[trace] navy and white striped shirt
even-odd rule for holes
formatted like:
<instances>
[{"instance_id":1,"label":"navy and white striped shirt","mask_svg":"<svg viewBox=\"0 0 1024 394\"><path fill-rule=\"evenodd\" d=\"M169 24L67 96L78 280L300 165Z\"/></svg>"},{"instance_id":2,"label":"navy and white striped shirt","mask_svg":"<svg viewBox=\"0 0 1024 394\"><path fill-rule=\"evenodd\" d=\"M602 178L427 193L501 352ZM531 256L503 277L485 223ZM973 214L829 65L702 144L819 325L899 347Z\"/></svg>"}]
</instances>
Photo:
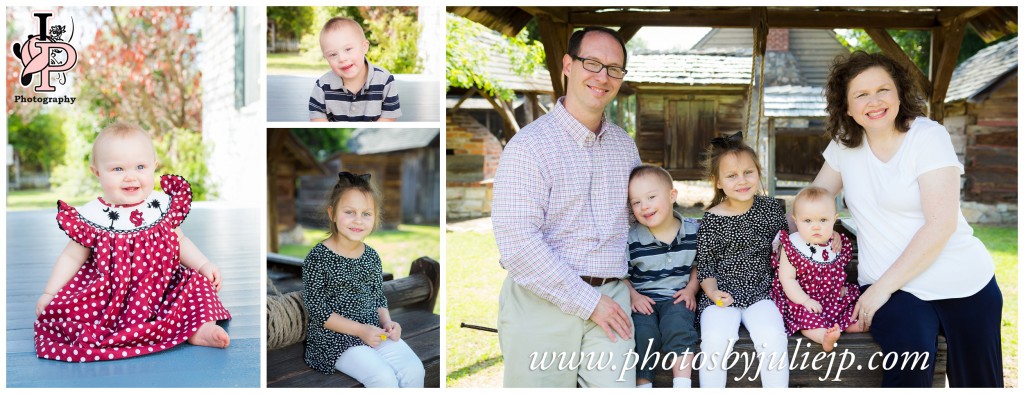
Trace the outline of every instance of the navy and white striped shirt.
<instances>
[{"instance_id":1,"label":"navy and white striped shirt","mask_svg":"<svg viewBox=\"0 0 1024 394\"><path fill-rule=\"evenodd\" d=\"M398 118L401 114L398 93L393 75L382 68L373 64L366 60L366 65L368 71L366 81L360 91L354 93L345 88L342 78L330 70L317 80L310 97L308 106L311 120L325 118L329 121L363 122L376 121L382 117L387 118Z\"/></svg>"},{"instance_id":2,"label":"navy and white striped shirt","mask_svg":"<svg viewBox=\"0 0 1024 394\"><path fill-rule=\"evenodd\" d=\"M687 286L696 255L696 235L699 223L692 219L685 219L677 212L673 212L674 216L682 222L674 241L670 244L666 244L656 239L647 227L637 222L632 223L628 236L629 264L629 278L633 286L639 293L656 301L672 300L675 292Z\"/></svg>"}]
</instances>

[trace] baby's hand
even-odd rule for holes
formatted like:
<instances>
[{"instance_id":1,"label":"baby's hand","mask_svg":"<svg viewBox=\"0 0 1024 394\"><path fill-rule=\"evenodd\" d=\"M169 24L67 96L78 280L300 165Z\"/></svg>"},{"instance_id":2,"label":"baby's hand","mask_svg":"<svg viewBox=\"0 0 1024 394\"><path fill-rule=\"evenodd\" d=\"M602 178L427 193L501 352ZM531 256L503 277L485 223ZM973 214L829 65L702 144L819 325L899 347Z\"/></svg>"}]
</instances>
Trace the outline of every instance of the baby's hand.
<instances>
[{"instance_id":1,"label":"baby's hand","mask_svg":"<svg viewBox=\"0 0 1024 394\"><path fill-rule=\"evenodd\" d=\"M208 262L199 268L198 272L203 276L207 278L214 286L216 291L220 292L219 291L221 288L221 275L219 269L213 262Z\"/></svg>"},{"instance_id":2,"label":"baby's hand","mask_svg":"<svg viewBox=\"0 0 1024 394\"><path fill-rule=\"evenodd\" d=\"M49 304L56 296L52 294L43 293L39 298L36 305L35 312L37 317L42 314L42 313Z\"/></svg>"},{"instance_id":3,"label":"baby's hand","mask_svg":"<svg viewBox=\"0 0 1024 394\"><path fill-rule=\"evenodd\" d=\"M385 338L387 338L387 334L384 329L372 325L364 324L362 333L358 336L364 343L373 348L375 348L380 345Z\"/></svg>"},{"instance_id":4,"label":"baby's hand","mask_svg":"<svg viewBox=\"0 0 1024 394\"><path fill-rule=\"evenodd\" d=\"M710 298L717 306L722 307L728 307L733 304L733 300L732 295L728 293L720 290L716 290L711 294Z\"/></svg>"},{"instance_id":5,"label":"baby's hand","mask_svg":"<svg viewBox=\"0 0 1024 394\"><path fill-rule=\"evenodd\" d=\"M388 338L394 341L398 341L401 337L401 326L396 322L392 321L384 325L384 329L387 334L387 338Z\"/></svg>"},{"instance_id":6,"label":"baby's hand","mask_svg":"<svg viewBox=\"0 0 1024 394\"><path fill-rule=\"evenodd\" d=\"M812 298L807 298L809 299L805 301L801 304L810 312L813 313L818 314L822 312L822 307L820 303Z\"/></svg>"},{"instance_id":7,"label":"baby's hand","mask_svg":"<svg viewBox=\"0 0 1024 394\"><path fill-rule=\"evenodd\" d=\"M650 306L656 303L650 298L641 294L634 290L630 290L630 294L631 310L634 312L643 314L645 315L649 315L653 313L653 308Z\"/></svg>"},{"instance_id":8,"label":"baby's hand","mask_svg":"<svg viewBox=\"0 0 1024 394\"><path fill-rule=\"evenodd\" d=\"M695 291L691 291L684 287L673 294L674 299L674 304L677 304L681 302L684 302L685 307L691 311L695 311L696 306L695 295Z\"/></svg>"}]
</instances>

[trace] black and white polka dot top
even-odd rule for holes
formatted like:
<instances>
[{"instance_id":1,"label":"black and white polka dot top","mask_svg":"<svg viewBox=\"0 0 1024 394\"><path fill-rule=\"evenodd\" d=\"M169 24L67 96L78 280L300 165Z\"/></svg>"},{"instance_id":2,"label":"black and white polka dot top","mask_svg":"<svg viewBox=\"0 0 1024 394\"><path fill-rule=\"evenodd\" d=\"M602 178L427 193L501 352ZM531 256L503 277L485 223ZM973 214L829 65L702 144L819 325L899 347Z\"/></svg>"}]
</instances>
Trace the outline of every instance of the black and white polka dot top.
<instances>
[{"instance_id":1,"label":"black and white polka dot top","mask_svg":"<svg viewBox=\"0 0 1024 394\"><path fill-rule=\"evenodd\" d=\"M358 337L339 333L325 328L324 323L333 312L351 320L380 327L379 317L377 309L381 307L387 308L387 301L382 290L382 268L381 261L376 251L366 244L363 255L354 260L337 254L319 242L309 253L304 262L302 273L303 285L303 300L309 313L305 354L305 361L313 369L328 374L333 374L336 360L348 348L365 344Z\"/></svg>"},{"instance_id":2,"label":"black and white polka dot top","mask_svg":"<svg viewBox=\"0 0 1024 394\"><path fill-rule=\"evenodd\" d=\"M759 301L768 299L773 281L773 271L771 263L771 244L775 235L787 226L784 214L784 209L779 202L770 197L755 195L752 207L745 213L734 216L721 216L705 211L697 236L697 253L696 260L699 282L709 278L716 278L719 290L729 293L734 298L733 306L745 308ZM702 291L698 304L699 312L714 303Z\"/></svg>"}]
</instances>

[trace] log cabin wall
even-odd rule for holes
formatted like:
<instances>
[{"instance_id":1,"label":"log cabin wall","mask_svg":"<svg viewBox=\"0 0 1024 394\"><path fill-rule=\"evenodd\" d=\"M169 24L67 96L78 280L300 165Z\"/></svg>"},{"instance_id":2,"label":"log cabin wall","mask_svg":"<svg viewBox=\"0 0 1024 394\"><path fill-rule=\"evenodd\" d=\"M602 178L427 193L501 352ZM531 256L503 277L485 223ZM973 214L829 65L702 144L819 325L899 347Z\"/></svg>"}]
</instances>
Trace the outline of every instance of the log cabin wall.
<instances>
[{"instance_id":1,"label":"log cabin wall","mask_svg":"<svg viewBox=\"0 0 1024 394\"><path fill-rule=\"evenodd\" d=\"M743 111L746 94L745 88L730 87L722 90L696 89L690 90L671 90L634 84L637 92L637 124L636 141L642 162L661 166L667 169L676 180L695 180L704 179L701 161L711 139L722 133L729 133L741 130L743 126Z\"/></svg>"},{"instance_id":2,"label":"log cabin wall","mask_svg":"<svg viewBox=\"0 0 1024 394\"><path fill-rule=\"evenodd\" d=\"M1018 176L1017 162L1018 110L1017 76L1008 79L985 100L975 103L964 100L945 104L945 124L951 135L955 149L965 166L963 190L963 200L991 204L1017 204Z\"/></svg>"}]
</instances>

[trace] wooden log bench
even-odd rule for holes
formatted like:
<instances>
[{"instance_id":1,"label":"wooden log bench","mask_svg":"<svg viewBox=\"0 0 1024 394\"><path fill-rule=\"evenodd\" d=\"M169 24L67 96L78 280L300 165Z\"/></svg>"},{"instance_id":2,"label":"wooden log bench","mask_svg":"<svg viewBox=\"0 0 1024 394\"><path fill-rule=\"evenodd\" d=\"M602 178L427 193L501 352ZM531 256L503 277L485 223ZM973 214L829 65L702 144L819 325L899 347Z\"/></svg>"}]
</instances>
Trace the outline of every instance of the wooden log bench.
<instances>
[{"instance_id":1,"label":"wooden log bench","mask_svg":"<svg viewBox=\"0 0 1024 394\"><path fill-rule=\"evenodd\" d=\"M438 262L426 257L421 257L412 263L408 277L385 281L383 287L392 318L402 325L402 338L420 358L426 371L425 387L440 387L440 316L433 313L439 290L440 269ZM267 296L268 323L267 387L363 387L359 382L340 372L331 375L323 374L308 367L304 360L305 336L308 320L307 313L302 301L301 291L293 291L285 294ZM273 260L281 260L280 255L268 254L268 265Z\"/></svg>"},{"instance_id":2,"label":"wooden log bench","mask_svg":"<svg viewBox=\"0 0 1024 394\"><path fill-rule=\"evenodd\" d=\"M790 374L789 387L881 387L883 369L877 366L883 364L885 355L869 333L844 333L832 353L825 352L820 345L809 340L799 332L789 338ZM760 377L751 380L757 369L757 363L744 375L744 363L748 356L741 356L736 365L728 371L727 387L761 387ZM926 360L936 366L933 387L943 388L946 383L946 341L944 337L938 336L938 351L934 360ZM853 244L853 258L846 268L848 282L857 284L857 245L853 228L837 222L834 230L849 237ZM739 339L734 346L734 352L745 353L750 357L755 356L755 348L746 329L740 328ZM654 387L672 387L672 375L670 370L657 370L655 376ZM699 372L693 371L692 375L693 387L699 387ZM873 355L875 368L868 368ZM841 363L845 363L844 368L837 378Z\"/></svg>"}]
</instances>

